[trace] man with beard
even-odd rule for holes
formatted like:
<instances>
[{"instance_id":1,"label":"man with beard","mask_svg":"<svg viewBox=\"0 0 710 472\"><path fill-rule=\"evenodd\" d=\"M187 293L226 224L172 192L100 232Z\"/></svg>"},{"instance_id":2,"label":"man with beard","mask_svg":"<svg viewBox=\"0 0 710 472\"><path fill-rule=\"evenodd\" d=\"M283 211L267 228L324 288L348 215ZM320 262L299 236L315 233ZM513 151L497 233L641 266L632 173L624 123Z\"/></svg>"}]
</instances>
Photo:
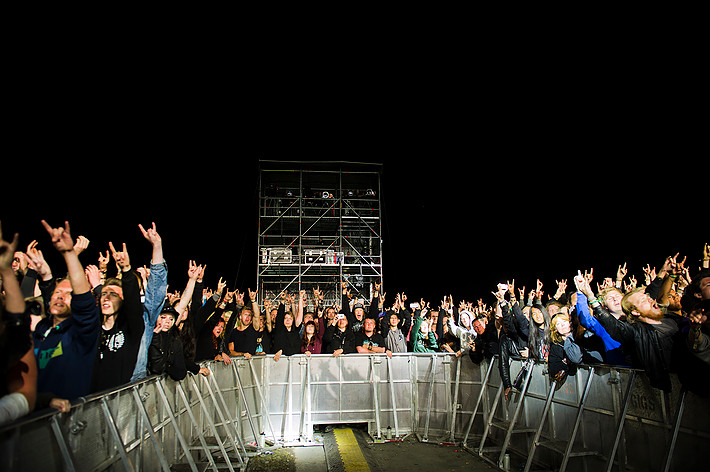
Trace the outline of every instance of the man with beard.
<instances>
[{"instance_id":1,"label":"man with beard","mask_svg":"<svg viewBox=\"0 0 710 472\"><path fill-rule=\"evenodd\" d=\"M619 321L607 311L594 296L586 278L579 285L579 290L590 300L594 315L610 336L631 350L634 366L645 370L652 386L671 392L670 372L674 370L672 354L675 345L680 343L681 329L684 325L682 318L672 314L665 316L656 301L646 293L645 287L639 287L625 294L621 303L627 321Z\"/></svg>"},{"instance_id":2,"label":"man with beard","mask_svg":"<svg viewBox=\"0 0 710 472\"><path fill-rule=\"evenodd\" d=\"M49 269L40 254L33 254L32 258L44 283L55 285L51 294L48 310L49 316L38 323L35 329L34 342L39 371L38 378L38 391L71 401L90 392L91 378L100 326L100 313L83 267L74 248L74 242L71 236L68 222L62 227L53 228L43 220L42 223L50 236L53 244L63 257L67 267L68 277L55 284Z\"/></svg>"}]
</instances>

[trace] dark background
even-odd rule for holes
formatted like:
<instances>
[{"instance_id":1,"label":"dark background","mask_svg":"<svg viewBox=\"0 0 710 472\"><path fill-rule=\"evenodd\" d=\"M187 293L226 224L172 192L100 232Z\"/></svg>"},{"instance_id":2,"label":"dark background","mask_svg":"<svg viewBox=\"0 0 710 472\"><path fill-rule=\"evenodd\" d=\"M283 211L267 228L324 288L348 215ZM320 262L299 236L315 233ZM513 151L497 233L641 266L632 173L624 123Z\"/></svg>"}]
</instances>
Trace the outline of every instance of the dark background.
<instances>
[{"instance_id":1,"label":"dark background","mask_svg":"<svg viewBox=\"0 0 710 472\"><path fill-rule=\"evenodd\" d=\"M305 143L243 150L237 141L213 147L202 141L187 143L172 135L150 152L134 148L131 140L125 140L113 150L90 146L57 156L26 156L30 165L14 174L10 203L3 206L1 219L5 239L19 231L21 248L36 238L57 274L65 270L39 220L45 219L55 227L69 219L73 236L84 235L92 241L82 259L85 264L93 263L111 240L117 246L126 241L134 265L148 264L151 249L136 225L156 223L169 266L169 290L183 290L189 259L207 265L206 283L214 287L220 276L233 288L255 288L256 271L258 159L314 159L382 162L383 252L385 290L390 296L403 291L411 298L437 303L446 293L458 300L483 298L490 303L496 283L512 280L529 290L540 277L548 294L554 293L557 279L571 280L578 269L594 268L595 277L613 276L618 265L627 261L629 272L642 281L642 266L660 266L666 256L681 252L696 267L709 233L702 212L702 189L681 167L692 173L693 158L678 147L661 148L650 141L627 157L602 146L583 149L571 139L561 150L549 136L516 148L500 147L465 133L454 142L439 134L424 139L406 133L397 144L376 148L354 146L340 153L336 147L304 150ZM630 140L653 139L649 136L629 136ZM71 138L60 147L71 148Z\"/></svg>"},{"instance_id":2,"label":"dark background","mask_svg":"<svg viewBox=\"0 0 710 472\"><path fill-rule=\"evenodd\" d=\"M0 166L0 219L5 239L19 231L21 249L35 238L58 274L64 270L39 220L58 226L68 219L73 236L84 235L92 242L82 261L94 264L99 251L126 242L135 266L149 263L150 248L136 226L154 221L164 241L171 290L183 290L189 259L207 265L206 283L214 287L220 276L241 290L255 288L256 274L258 159L382 162L384 288L391 298L399 291L437 303L445 293L461 299L489 298L497 283L511 279L530 290L540 277L548 294L555 292L555 280L572 278L577 270L593 268L597 280L614 274L618 265L627 262L630 273L642 281L642 266L661 266L665 257L679 252L697 267L704 243L710 240L707 219L707 134L691 72L666 67L663 72L638 69L627 58L592 69L584 59L551 69L497 71L480 68L481 78L443 68L389 69L382 76L360 69L357 75L304 75L292 70L262 76L255 72L237 84L227 68L190 62L176 68L108 57L54 61L56 68L17 70L12 96L15 106L7 108L6 144Z\"/></svg>"}]
</instances>

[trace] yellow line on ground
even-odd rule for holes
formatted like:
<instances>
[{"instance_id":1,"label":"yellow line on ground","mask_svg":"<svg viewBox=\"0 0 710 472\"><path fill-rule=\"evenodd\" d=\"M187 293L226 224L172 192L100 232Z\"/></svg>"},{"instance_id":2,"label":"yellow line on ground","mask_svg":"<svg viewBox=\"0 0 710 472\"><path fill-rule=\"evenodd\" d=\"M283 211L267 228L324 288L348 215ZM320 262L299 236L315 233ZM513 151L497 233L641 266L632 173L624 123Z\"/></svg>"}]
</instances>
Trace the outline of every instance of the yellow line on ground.
<instances>
[{"instance_id":1,"label":"yellow line on ground","mask_svg":"<svg viewBox=\"0 0 710 472\"><path fill-rule=\"evenodd\" d=\"M339 452L346 472L369 472L370 469L365 459L355 436L352 430L348 428L334 429L335 437Z\"/></svg>"}]
</instances>

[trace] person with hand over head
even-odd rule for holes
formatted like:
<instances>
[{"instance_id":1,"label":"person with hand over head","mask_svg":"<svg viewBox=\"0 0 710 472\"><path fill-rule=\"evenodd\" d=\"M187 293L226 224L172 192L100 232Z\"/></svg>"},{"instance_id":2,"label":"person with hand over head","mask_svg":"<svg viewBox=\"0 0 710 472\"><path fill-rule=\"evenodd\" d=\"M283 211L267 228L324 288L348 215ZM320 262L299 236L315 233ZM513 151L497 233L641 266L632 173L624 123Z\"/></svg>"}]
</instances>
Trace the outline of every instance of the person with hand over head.
<instances>
[{"instance_id":1,"label":"person with hand over head","mask_svg":"<svg viewBox=\"0 0 710 472\"><path fill-rule=\"evenodd\" d=\"M159 314L149 348L148 368L151 374L166 374L172 379L178 381L184 379L189 371L194 374L209 375L210 371L207 367L201 367L194 362L185 358L182 346L175 323L178 315L175 309L171 307L166 307Z\"/></svg>"},{"instance_id":2,"label":"person with hand over head","mask_svg":"<svg viewBox=\"0 0 710 472\"><path fill-rule=\"evenodd\" d=\"M665 316L655 299L646 292L648 288L643 286L635 288L624 295L621 304L627 321L618 320L607 311L595 297L588 284L579 287L581 291L590 301L594 316L604 328L611 338L620 343L625 351L632 355L634 367L644 369L652 386L670 392L671 386L670 374L674 369L672 354L676 338L682 336L681 329L685 324L681 318L671 314Z\"/></svg>"},{"instance_id":3,"label":"person with hand over head","mask_svg":"<svg viewBox=\"0 0 710 472\"><path fill-rule=\"evenodd\" d=\"M354 341L355 335L350 327L347 316L343 313L339 313L335 316L336 324L330 324L326 327L323 340L326 347L326 353L332 353L336 358L342 354L347 354L356 352Z\"/></svg>"},{"instance_id":4,"label":"person with hand over head","mask_svg":"<svg viewBox=\"0 0 710 472\"><path fill-rule=\"evenodd\" d=\"M0 308L0 371L3 380L0 384L0 427L23 416L34 410L37 396L37 366L34 356L29 314L25 313L25 303L20 284L12 267L19 236L15 234L12 242L3 240L2 229L0 225L0 280L4 294Z\"/></svg>"},{"instance_id":5,"label":"person with hand over head","mask_svg":"<svg viewBox=\"0 0 710 472\"><path fill-rule=\"evenodd\" d=\"M101 315L84 270L75 251L68 221L61 227L53 228L46 221L41 220L54 246L62 256L66 265L68 275L66 279L57 281L49 302L48 312L52 315L37 323L35 339L35 349L38 366L38 377L37 386L38 392L48 392L59 398L72 401L91 392L92 374L96 356L98 336L101 325Z\"/></svg>"},{"instance_id":6,"label":"person with hand over head","mask_svg":"<svg viewBox=\"0 0 710 472\"><path fill-rule=\"evenodd\" d=\"M251 307L244 305L239 312L239 317L234 328L231 332L228 342L228 347L230 356L242 356L249 359L256 354L258 343L259 333L261 330L261 318L258 304L256 300L257 292L247 289L252 303Z\"/></svg>"},{"instance_id":7,"label":"person with hand over head","mask_svg":"<svg viewBox=\"0 0 710 472\"><path fill-rule=\"evenodd\" d=\"M139 274L132 269L129 255L124 242L121 251L115 249L113 243L109 242L109 247L121 273L121 279L108 279L101 288L99 301L102 319L92 383L92 392L98 392L119 386L129 382L135 369L139 349L145 328L139 281Z\"/></svg>"},{"instance_id":8,"label":"person with hand over head","mask_svg":"<svg viewBox=\"0 0 710 472\"><path fill-rule=\"evenodd\" d=\"M149 271L145 288L145 299L143 303L143 320L144 324L143 333L139 348L135 367L130 381L137 381L143 379L146 375L148 356L148 349L151 343L155 326L167 295L167 265L163 256L162 239L157 230L154 221L148 231L140 224L138 225L143 237L152 245L152 254Z\"/></svg>"},{"instance_id":9,"label":"person with hand over head","mask_svg":"<svg viewBox=\"0 0 710 472\"><path fill-rule=\"evenodd\" d=\"M303 317L303 311L306 298L306 294L305 290L300 290L299 297L298 310L296 316L291 313L286 313L284 304L279 305L277 317L273 327L272 337L273 339L273 349L275 353L274 361L278 361L281 355L288 356L301 353L301 346L302 342L299 330Z\"/></svg>"}]
</instances>

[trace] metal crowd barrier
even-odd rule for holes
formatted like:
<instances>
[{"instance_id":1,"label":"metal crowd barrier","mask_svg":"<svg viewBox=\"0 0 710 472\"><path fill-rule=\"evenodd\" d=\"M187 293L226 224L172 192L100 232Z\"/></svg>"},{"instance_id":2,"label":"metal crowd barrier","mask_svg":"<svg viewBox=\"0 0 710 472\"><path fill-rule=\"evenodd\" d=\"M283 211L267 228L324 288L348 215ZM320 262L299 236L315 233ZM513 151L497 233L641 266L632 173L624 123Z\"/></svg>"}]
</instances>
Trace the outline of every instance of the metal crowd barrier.
<instances>
[{"instance_id":1,"label":"metal crowd barrier","mask_svg":"<svg viewBox=\"0 0 710 472\"><path fill-rule=\"evenodd\" d=\"M503 470L686 470L699 465L704 445L710 444L710 402L682 390L676 380L670 395L650 387L642 371L604 366L583 366L559 388L551 387L545 364L533 365L518 392L505 401L496 359L476 365L466 356L405 353L391 356L358 354L336 357L324 355L282 357L277 363L272 356L233 359L231 366L210 361L211 376L189 376L178 383L164 377L154 377L76 402L69 413L39 412L0 429L0 470L85 471L118 470L244 470L249 458L270 448L312 443L314 424L366 423L373 441L397 441L414 434L422 443L457 444ZM511 379L521 370L521 361L511 361Z\"/></svg>"}]
</instances>

